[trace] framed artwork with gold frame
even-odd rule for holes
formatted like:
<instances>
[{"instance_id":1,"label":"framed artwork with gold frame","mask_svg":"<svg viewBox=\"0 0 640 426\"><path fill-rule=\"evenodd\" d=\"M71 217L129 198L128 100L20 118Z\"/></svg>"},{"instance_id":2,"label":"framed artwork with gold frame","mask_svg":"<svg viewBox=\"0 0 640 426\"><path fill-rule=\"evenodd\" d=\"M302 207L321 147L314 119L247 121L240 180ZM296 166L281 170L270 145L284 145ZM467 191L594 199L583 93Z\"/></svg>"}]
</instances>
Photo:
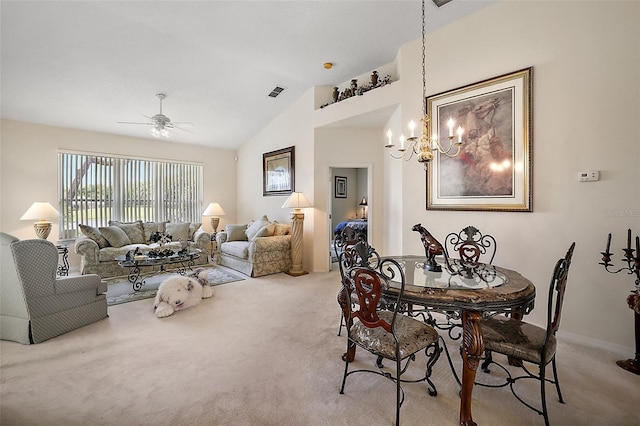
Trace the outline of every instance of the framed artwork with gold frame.
<instances>
[{"instance_id":1,"label":"framed artwork with gold frame","mask_svg":"<svg viewBox=\"0 0 640 426\"><path fill-rule=\"evenodd\" d=\"M430 135L439 135L442 145L447 148L448 121L452 118L463 130L461 151L457 156L451 157L438 152L427 169L427 210L464 210L532 212L532 139L531 108L532 67L521 70L427 97L427 109L430 119L428 129Z\"/></svg>"}]
</instances>

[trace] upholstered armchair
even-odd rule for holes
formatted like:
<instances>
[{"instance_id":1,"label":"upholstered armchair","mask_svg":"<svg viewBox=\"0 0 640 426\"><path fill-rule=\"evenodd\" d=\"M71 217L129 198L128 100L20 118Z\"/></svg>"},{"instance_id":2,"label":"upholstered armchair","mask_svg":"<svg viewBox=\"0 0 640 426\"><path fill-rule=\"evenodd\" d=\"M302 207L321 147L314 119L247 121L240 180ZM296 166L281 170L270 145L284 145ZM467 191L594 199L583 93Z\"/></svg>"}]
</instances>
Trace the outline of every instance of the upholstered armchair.
<instances>
[{"instance_id":1,"label":"upholstered armchair","mask_svg":"<svg viewBox=\"0 0 640 426\"><path fill-rule=\"evenodd\" d=\"M0 233L0 338L26 344L39 343L70 331L98 321L107 317L106 286L97 275L56 278L58 255L55 245L46 240L36 239L22 241L8 234Z\"/></svg>"}]
</instances>

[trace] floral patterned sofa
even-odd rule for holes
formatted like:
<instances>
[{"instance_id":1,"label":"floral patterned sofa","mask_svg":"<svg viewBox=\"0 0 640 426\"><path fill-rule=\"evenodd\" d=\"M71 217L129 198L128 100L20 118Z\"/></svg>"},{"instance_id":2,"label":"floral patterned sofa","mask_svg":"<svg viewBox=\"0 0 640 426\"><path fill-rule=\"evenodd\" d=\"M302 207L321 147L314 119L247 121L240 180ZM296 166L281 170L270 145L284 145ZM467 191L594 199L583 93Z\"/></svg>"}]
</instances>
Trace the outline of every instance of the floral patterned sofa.
<instances>
[{"instance_id":1,"label":"floral patterned sofa","mask_svg":"<svg viewBox=\"0 0 640 426\"><path fill-rule=\"evenodd\" d=\"M291 244L290 225L270 221L264 215L263 218L246 224L227 224L224 232L220 232L215 236L218 248L218 263L253 277L257 277L287 271L291 269Z\"/></svg>"},{"instance_id":2,"label":"floral patterned sofa","mask_svg":"<svg viewBox=\"0 0 640 426\"><path fill-rule=\"evenodd\" d=\"M196 265L206 264L209 260L208 252L210 243L210 234L200 229L201 223L191 223L143 222L139 220L134 222L125 222L110 221L108 227L102 227L98 228L80 224L80 229L84 235L76 239L74 251L81 256L81 274L96 274L103 278L127 275L130 268L119 266L116 257L138 249L142 253L161 248L158 242L152 242L152 236L157 232L168 234L172 236L172 241L163 244L162 249L170 249L178 252L185 241L192 247L202 249L202 254L195 261ZM143 273L153 270L154 266L145 266L140 268ZM180 267L177 263L174 267Z\"/></svg>"}]
</instances>

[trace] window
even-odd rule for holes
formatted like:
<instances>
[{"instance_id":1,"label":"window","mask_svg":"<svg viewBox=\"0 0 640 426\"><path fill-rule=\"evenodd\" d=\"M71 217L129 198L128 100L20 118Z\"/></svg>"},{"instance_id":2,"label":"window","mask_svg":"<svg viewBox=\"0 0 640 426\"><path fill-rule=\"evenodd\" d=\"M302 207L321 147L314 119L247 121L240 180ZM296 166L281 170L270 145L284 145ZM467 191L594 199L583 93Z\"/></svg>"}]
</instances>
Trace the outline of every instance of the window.
<instances>
[{"instance_id":1,"label":"window","mask_svg":"<svg viewBox=\"0 0 640 426\"><path fill-rule=\"evenodd\" d=\"M141 220L146 221L199 222L201 218L203 186L203 166L199 164L178 163L87 154L69 153L60 152L58 156L59 183L60 239L76 238L79 234L79 224L94 226L107 226L110 220L128 221Z\"/></svg>"}]
</instances>

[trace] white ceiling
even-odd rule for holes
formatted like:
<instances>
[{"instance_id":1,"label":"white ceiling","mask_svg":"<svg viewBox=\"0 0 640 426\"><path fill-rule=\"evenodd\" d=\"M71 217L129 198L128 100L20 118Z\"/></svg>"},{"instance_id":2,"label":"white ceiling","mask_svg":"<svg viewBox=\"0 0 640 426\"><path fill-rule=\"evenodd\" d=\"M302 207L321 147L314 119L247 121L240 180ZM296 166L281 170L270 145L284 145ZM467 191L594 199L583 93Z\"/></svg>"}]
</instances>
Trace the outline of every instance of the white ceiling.
<instances>
[{"instance_id":1,"label":"white ceiling","mask_svg":"<svg viewBox=\"0 0 640 426\"><path fill-rule=\"evenodd\" d=\"M0 5L1 34L1 118L138 137L151 138L148 126L121 124L117 121L143 122L160 110L156 93L166 93L162 111L173 121L194 123L194 134L173 130L170 141L231 149L237 149L311 87L319 85L338 85L393 61L400 46L421 36L421 2L416 0L308 1L2 1ZM485 7L494 1L455 0L439 8L427 0L427 32L431 31ZM266 96L278 85L286 89L277 99ZM324 62L334 62L333 70L323 69Z\"/></svg>"}]
</instances>

